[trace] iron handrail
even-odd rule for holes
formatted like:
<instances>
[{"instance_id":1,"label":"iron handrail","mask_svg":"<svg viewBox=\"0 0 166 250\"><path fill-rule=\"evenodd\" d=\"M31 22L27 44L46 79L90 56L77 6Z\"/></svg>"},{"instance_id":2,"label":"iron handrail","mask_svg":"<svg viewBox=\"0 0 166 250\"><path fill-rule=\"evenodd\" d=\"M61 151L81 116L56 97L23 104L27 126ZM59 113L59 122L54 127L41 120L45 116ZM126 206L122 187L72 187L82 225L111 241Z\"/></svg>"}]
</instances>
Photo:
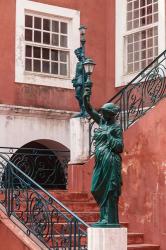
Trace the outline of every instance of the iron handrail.
<instances>
[{"instance_id":1,"label":"iron handrail","mask_svg":"<svg viewBox=\"0 0 166 250\"><path fill-rule=\"evenodd\" d=\"M62 203L37 183L3 155L1 153L0 156L1 160L0 164L3 168L4 172L4 176L1 179L1 191L3 198L1 198L0 202L6 209L8 216L12 215L18 219L22 223L26 226L28 235L31 232L39 239L50 249L54 248L59 249L65 246L62 243L65 244L66 249L75 249L79 246L81 247L76 249L86 249L86 246L81 245L81 238L86 236L86 229L90 226L86 223ZM55 226L55 221L57 222L63 219L68 224L59 231L57 229L53 229ZM49 238L46 237L46 230L47 226L49 229ZM72 236L76 239L77 246L72 244L74 244ZM61 239L61 243L57 242L57 234ZM24 204L26 208L22 211L21 209ZM53 234L53 230L55 230L56 238ZM39 225L35 227L37 231L36 233L34 229L35 225ZM36 228L41 227L41 232ZM53 221L56 217L57 215L57 220ZM44 222L47 218L47 224ZM41 213L40 217L38 212L42 212ZM33 209L28 210L32 206ZM41 215L44 216L41 219ZM38 219L37 217L38 215L40 218ZM44 227L40 226L44 224ZM17 215L20 213L22 215ZM60 246L57 244L62 244ZM65 235L68 234L68 237ZM34 203L33 205L32 200Z\"/></svg>"},{"instance_id":2,"label":"iron handrail","mask_svg":"<svg viewBox=\"0 0 166 250\"><path fill-rule=\"evenodd\" d=\"M166 96L166 50L165 50L157 57L144 69L137 75L124 87L114 96L108 101L108 103L112 102L120 107L120 111L117 117L117 121L121 126L123 131L129 128L133 124L150 109L155 106L158 102ZM90 155L92 155L94 150L95 144L93 147L93 135L96 126L94 122L90 120L90 128L89 126L90 134L89 141Z\"/></svg>"},{"instance_id":3,"label":"iron handrail","mask_svg":"<svg viewBox=\"0 0 166 250\"><path fill-rule=\"evenodd\" d=\"M125 86L116 94L108 101L108 103L113 101L116 97L120 95L120 93L124 92L128 87L129 86L133 84L133 82L134 82L141 76L146 72L146 70L150 68L154 63L158 61L158 59L162 58L160 57L166 54L166 50L165 50L160 54L148 65L137 75Z\"/></svg>"}]
</instances>

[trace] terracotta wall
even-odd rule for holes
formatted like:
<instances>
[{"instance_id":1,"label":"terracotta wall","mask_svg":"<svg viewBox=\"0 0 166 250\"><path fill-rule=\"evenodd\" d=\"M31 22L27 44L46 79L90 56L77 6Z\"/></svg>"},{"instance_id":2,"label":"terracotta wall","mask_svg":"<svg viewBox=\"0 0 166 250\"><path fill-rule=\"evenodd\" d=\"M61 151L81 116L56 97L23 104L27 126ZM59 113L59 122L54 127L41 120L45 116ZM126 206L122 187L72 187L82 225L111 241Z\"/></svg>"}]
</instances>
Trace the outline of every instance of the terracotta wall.
<instances>
[{"instance_id":1,"label":"terracotta wall","mask_svg":"<svg viewBox=\"0 0 166 250\"><path fill-rule=\"evenodd\" d=\"M115 93L114 82L114 35L115 31L114 20L114 1L104 0L98 0L96 5L96 0L80 0L82 1L74 0L40 0L39 2L80 10L81 14L81 23L88 27L87 34L87 55L93 58L97 65L93 77L94 84L92 101L96 107L99 107ZM14 83L14 76L15 46L15 4L16 0L10 0L10 7L5 0L0 0L0 21L1 19L0 32L1 36L0 43L0 53L1 57L0 64L0 103L32 106L61 109L74 110L78 108L78 105L74 97L74 92L71 90L49 87L38 86L21 83Z\"/></svg>"},{"instance_id":2,"label":"terracotta wall","mask_svg":"<svg viewBox=\"0 0 166 250\"><path fill-rule=\"evenodd\" d=\"M120 213L121 221L128 221L132 232L141 232L145 233L145 242L159 243L161 250L165 250L166 236L166 117L165 112L166 100L162 100L155 108L151 110L124 133L124 138L125 150L123 154L123 181L122 196L120 200ZM73 165L69 166L69 191L74 192L90 192L90 188L91 178L94 164L94 160L93 158L85 164L81 166L77 166Z\"/></svg>"},{"instance_id":3,"label":"terracotta wall","mask_svg":"<svg viewBox=\"0 0 166 250\"><path fill-rule=\"evenodd\" d=\"M145 233L145 240L160 244L161 250L165 250L166 236L166 119L165 112L166 100L163 100L153 109L124 133L125 151L123 155L123 194L121 202L122 208L122 217L127 219L130 223L131 229L135 230L139 230Z\"/></svg>"}]
</instances>

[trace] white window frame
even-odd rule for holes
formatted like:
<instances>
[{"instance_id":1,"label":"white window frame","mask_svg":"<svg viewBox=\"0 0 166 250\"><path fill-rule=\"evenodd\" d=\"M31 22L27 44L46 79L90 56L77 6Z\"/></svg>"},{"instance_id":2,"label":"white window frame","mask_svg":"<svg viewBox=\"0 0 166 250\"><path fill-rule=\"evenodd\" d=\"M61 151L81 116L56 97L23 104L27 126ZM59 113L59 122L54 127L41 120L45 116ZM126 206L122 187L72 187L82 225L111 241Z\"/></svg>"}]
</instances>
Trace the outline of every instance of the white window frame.
<instances>
[{"instance_id":1,"label":"white window frame","mask_svg":"<svg viewBox=\"0 0 166 250\"><path fill-rule=\"evenodd\" d=\"M115 45L115 87L120 87L125 85L131 81L138 73L126 74L124 74L125 70L125 57L126 59L125 50L125 41L124 37L125 37L127 32L126 25L126 10L126 0L116 0L116 12L115 10L116 18L116 24ZM158 54L159 54L165 50L166 46L166 27L165 23L166 21L165 4L165 0L158 0L158 22L156 23L158 27ZM139 29L142 30L142 27ZM147 26L145 26L146 30Z\"/></svg>"},{"instance_id":2,"label":"white window frame","mask_svg":"<svg viewBox=\"0 0 166 250\"><path fill-rule=\"evenodd\" d=\"M72 85L71 80L74 76L75 72L75 68L77 61L77 59L73 51L80 46L80 35L79 31L80 23L80 11L55 6L31 1L29 0L16 0L16 29L15 52L15 83L24 83L40 85L56 87L71 89L73 89ZM51 76L46 74L30 72L25 71L25 42L26 44L25 37L25 14L32 12L42 16L55 17L60 19L58 20L67 20L68 24L68 31L69 37L68 43L70 51L70 57L69 68L70 76L68 77Z\"/></svg>"}]
</instances>

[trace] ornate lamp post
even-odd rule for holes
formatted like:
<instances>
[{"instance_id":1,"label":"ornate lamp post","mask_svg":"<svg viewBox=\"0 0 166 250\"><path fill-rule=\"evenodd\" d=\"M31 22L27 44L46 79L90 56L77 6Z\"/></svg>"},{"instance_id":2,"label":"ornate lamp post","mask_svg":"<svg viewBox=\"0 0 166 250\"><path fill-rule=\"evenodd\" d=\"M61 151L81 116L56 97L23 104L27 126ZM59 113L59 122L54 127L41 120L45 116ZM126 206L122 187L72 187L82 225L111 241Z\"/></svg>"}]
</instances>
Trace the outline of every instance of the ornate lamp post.
<instances>
[{"instance_id":1,"label":"ornate lamp post","mask_svg":"<svg viewBox=\"0 0 166 250\"><path fill-rule=\"evenodd\" d=\"M86 41L85 37L86 31L87 28L83 25L81 25L79 29L80 33L80 42L83 52L84 58L85 56L85 45Z\"/></svg>"},{"instance_id":2,"label":"ornate lamp post","mask_svg":"<svg viewBox=\"0 0 166 250\"><path fill-rule=\"evenodd\" d=\"M73 86L75 89L75 96L78 101L78 102L80 109L80 113L79 113L73 117L85 117L89 114L87 114L84 106L83 96L84 90L84 85L86 81L87 77L87 76L84 69L83 63L84 63L86 58L85 55L85 48L86 38L85 40L86 27L83 25L81 25L79 29L80 33L80 43L81 47L78 48L74 51L76 56L77 56L78 60L76 67L76 71L75 76L72 81L73 85Z\"/></svg>"}]
</instances>

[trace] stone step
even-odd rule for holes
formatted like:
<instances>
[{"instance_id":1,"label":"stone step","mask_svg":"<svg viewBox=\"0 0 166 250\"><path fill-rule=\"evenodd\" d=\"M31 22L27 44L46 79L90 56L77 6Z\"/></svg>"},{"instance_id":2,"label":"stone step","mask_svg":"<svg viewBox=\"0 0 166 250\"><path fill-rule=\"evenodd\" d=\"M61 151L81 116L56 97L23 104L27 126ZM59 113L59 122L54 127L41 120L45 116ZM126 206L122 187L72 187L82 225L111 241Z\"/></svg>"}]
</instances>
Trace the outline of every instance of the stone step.
<instances>
[{"instance_id":1,"label":"stone step","mask_svg":"<svg viewBox=\"0 0 166 250\"><path fill-rule=\"evenodd\" d=\"M142 233L128 233L128 244L143 244L144 242L144 234Z\"/></svg>"},{"instance_id":2,"label":"stone step","mask_svg":"<svg viewBox=\"0 0 166 250\"><path fill-rule=\"evenodd\" d=\"M131 250L158 250L161 248L157 245L149 244L132 244L127 246L129 247L126 249Z\"/></svg>"},{"instance_id":3,"label":"stone step","mask_svg":"<svg viewBox=\"0 0 166 250\"><path fill-rule=\"evenodd\" d=\"M64 202L64 205L69 208L69 209L75 213L76 212L84 212L88 211L99 212L99 208L95 202Z\"/></svg>"},{"instance_id":4,"label":"stone step","mask_svg":"<svg viewBox=\"0 0 166 250\"><path fill-rule=\"evenodd\" d=\"M80 201L85 202L94 201L94 200L91 194L87 193L68 193L68 191L52 190L48 190L50 194L51 194L57 199L62 202L62 203L67 201L72 202L76 201L77 202L82 202Z\"/></svg>"}]
</instances>

